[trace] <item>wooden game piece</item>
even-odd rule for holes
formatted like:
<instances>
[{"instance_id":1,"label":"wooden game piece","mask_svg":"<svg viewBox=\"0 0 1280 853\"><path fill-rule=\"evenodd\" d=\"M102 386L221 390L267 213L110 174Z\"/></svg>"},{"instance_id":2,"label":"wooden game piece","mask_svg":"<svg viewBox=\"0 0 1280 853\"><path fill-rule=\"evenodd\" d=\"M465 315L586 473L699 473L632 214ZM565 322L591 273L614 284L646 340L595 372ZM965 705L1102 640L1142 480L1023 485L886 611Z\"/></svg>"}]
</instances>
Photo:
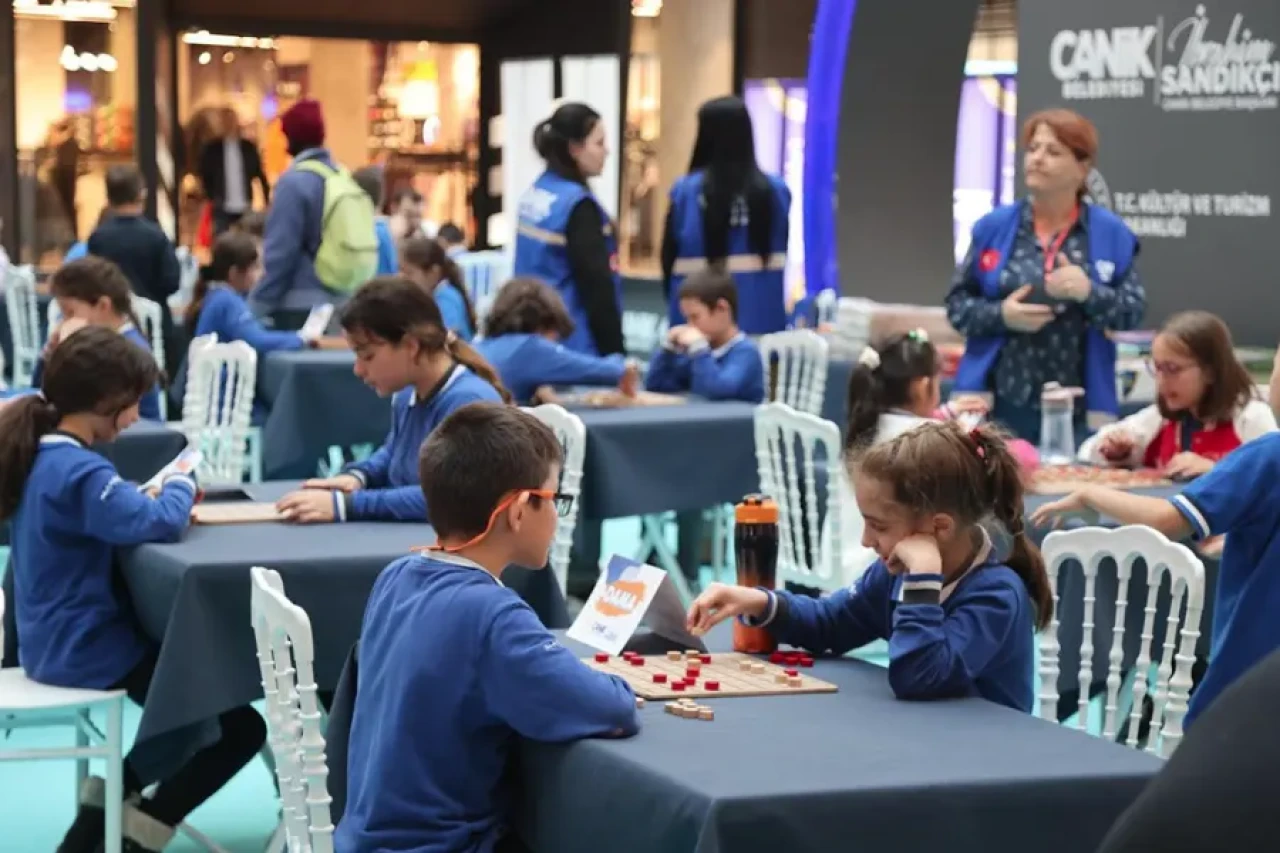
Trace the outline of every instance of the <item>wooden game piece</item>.
<instances>
[{"instance_id":1,"label":"wooden game piece","mask_svg":"<svg viewBox=\"0 0 1280 853\"><path fill-rule=\"evenodd\" d=\"M712 656L709 654L702 654L698 657L702 665L710 665L712 662Z\"/></svg>"},{"instance_id":2,"label":"wooden game piece","mask_svg":"<svg viewBox=\"0 0 1280 853\"><path fill-rule=\"evenodd\" d=\"M799 662L799 666L803 668L811 668L814 664L814 659L810 656L806 655L801 658Z\"/></svg>"},{"instance_id":3,"label":"wooden game piece","mask_svg":"<svg viewBox=\"0 0 1280 853\"><path fill-rule=\"evenodd\" d=\"M765 673L765 665L762 663L753 663L751 669L752 674L757 674L757 675Z\"/></svg>"},{"instance_id":4,"label":"wooden game piece","mask_svg":"<svg viewBox=\"0 0 1280 853\"><path fill-rule=\"evenodd\" d=\"M739 670L746 672L751 672L754 666L753 662L749 660L742 660L739 664Z\"/></svg>"},{"instance_id":5,"label":"wooden game piece","mask_svg":"<svg viewBox=\"0 0 1280 853\"><path fill-rule=\"evenodd\" d=\"M700 674L701 670L699 666L689 665L686 669L686 676L692 678L697 678Z\"/></svg>"},{"instance_id":6,"label":"wooden game piece","mask_svg":"<svg viewBox=\"0 0 1280 853\"><path fill-rule=\"evenodd\" d=\"M786 673L780 672L775 674L775 682L784 684L787 683L788 677Z\"/></svg>"},{"instance_id":7,"label":"wooden game piece","mask_svg":"<svg viewBox=\"0 0 1280 853\"><path fill-rule=\"evenodd\" d=\"M713 680L708 680L704 682L704 686L706 690L714 692L715 691L719 691L720 687L720 682Z\"/></svg>"},{"instance_id":8,"label":"wooden game piece","mask_svg":"<svg viewBox=\"0 0 1280 853\"><path fill-rule=\"evenodd\" d=\"M646 700L642 697L636 696L636 706L638 709L645 708Z\"/></svg>"},{"instance_id":9,"label":"wooden game piece","mask_svg":"<svg viewBox=\"0 0 1280 853\"><path fill-rule=\"evenodd\" d=\"M658 684L662 684L667 682L667 674L660 672L654 672L653 675L653 682Z\"/></svg>"},{"instance_id":10,"label":"wooden game piece","mask_svg":"<svg viewBox=\"0 0 1280 853\"><path fill-rule=\"evenodd\" d=\"M601 652L595 654L594 658L596 662L603 663L607 662L609 659L609 654Z\"/></svg>"},{"instance_id":11,"label":"wooden game piece","mask_svg":"<svg viewBox=\"0 0 1280 853\"><path fill-rule=\"evenodd\" d=\"M679 662L681 659L681 652L672 650L674 651L668 651L667 656L668 660L675 662Z\"/></svg>"},{"instance_id":12,"label":"wooden game piece","mask_svg":"<svg viewBox=\"0 0 1280 853\"><path fill-rule=\"evenodd\" d=\"M685 685L683 681L675 681L677 682L672 682L670 686L671 690L678 692L684 691Z\"/></svg>"},{"instance_id":13,"label":"wooden game piece","mask_svg":"<svg viewBox=\"0 0 1280 853\"><path fill-rule=\"evenodd\" d=\"M802 686L803 680L799 676L795 677L788 677L788 685L793 688Z\"/></svg>"},{"instance_id":14,"label":"wooden game piece","mask_svg":"<svg viewBox=\"0 0 1280 853\"><path fill-rule=\"evenodd\" d=\"M688 657L698 657L701 653L696 650L686 650L685 655Z\"/></svg>"},{"instance_id":15,"label":"wooden game piece","mask_svg":"<svg viewBox=\"0 0 1280 853\"><path fill-rule=\"evenodd\" d=\"M699 719L706 721L714 721L714 710L709 707L701 707L698 712Z\"/></svg>"},{"instance_id":16,"label":"wooden game piece","mask_svg":"<svg viewBox=\"0 0 1280 853\"><path fill-rule=\"evenodd\" d=\"M770 663L779 665L785 663L787 656L784 652L776 651L771 654L769 659Z\"/></svg>"},{"instance_id":17,"label":"wooden game piece","mask_svg":"<svg viewBox=\"0 0 1280 853\"><path fill-rule=\"evenodd\" d=\"M796 677L800 673L795 669L787 669L783 671L787 677Z\"/></svg>"},{"instance_id":18,"label":"wooden game piece","mask_svg":"<svg viewBox=\"0 0 1280 853\"><path fill-rule=\"evenodd\" d=\"M664 708L666 713L675 714L678 707L678 703L672 701L665 703Z\"/></svg>"},{"instance_id":19,"label":"wooden game piece","mask_svg":"<svg viewBox=\"0 0 1280 853\"><path fill-rule=\"evenodd\" d=\"M629 661L631 665L636 666L643 666L645 662L642 657L636 656L637 657L632 657Z\"/></svg>"}]
</instances>

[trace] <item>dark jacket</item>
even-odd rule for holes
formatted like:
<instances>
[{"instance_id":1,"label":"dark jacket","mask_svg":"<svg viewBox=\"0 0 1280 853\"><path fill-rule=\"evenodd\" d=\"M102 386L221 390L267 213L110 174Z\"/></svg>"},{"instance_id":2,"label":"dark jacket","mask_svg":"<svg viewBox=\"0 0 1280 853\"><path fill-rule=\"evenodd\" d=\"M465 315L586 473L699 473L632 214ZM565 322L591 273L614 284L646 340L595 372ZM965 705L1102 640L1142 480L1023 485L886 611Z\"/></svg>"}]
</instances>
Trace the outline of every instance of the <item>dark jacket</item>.
<instances>
[{"instance_id":1,"label":"dark jacket","mask_svg":"<svg viewBox=\"0 0 1280 853\"><path fill-rule=\"evenodd\" d=\"M199 163L199 174L205 193L218 210L223 207L226 198L225 173L225 159L222 139L217 139L205 144L200 154ZM262 188L264 201L269 203L270 193L270 186L264 173L260 155L256 146L248 140L239 139L243 168L245 201L251 206L253 198L252 187L254 179L258 180Z\"/></svg>"}]
</instances>

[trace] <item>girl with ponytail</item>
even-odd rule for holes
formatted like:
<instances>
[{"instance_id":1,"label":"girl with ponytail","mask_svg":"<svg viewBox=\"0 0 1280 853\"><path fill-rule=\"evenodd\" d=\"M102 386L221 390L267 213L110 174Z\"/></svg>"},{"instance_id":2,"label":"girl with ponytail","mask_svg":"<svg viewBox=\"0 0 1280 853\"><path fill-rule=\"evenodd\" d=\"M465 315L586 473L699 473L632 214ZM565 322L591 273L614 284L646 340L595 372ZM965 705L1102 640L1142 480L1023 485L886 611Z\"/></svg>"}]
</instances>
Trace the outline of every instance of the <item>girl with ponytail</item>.
<instances>
[{"instance_id":1,"label":"girl with ponytail","mask_svg":"<svg viewBox=\"0 0 1280 853\"><path fill-rule=\"evenodd\" d=\"M1053 595L1041 555L1025 533L1020 465L1009 450L1004 435L986 426L967 431L954 422L926 423L852 456L851 473L865 524L862 545L873 550L877 559L857 583L820 600L780 591L713 585L694 602L689 614L689 629L700 633L728 616L741 616L751 624L768 628L778 641L820 653L843 654L880 638L889 641L889 684L899 699L924 700L976 696L1030 713L1034 698L1034 633L1051 624Z\"/></svg>"},{"instance_id":2,"label":"girl with ponytail","mask_svg":"<svg viewBox=\"0 0 1280 853\"><path fill-rule=\"evenodd\" d=\"M338 476L304 482L303 489L282 497L277 506L286 517L297 522L340 522L362 520L426 521L426 507L418 476L418 450L435 427L457 408L476 401L513 402L493 369L474 349L447 328L433 296L406 277L377 277L359 289L341 312L340 323L356 357L353 373L382 396L392 396L392 426L385 443L367 460L350 466Z\"/></svg>"},{"instance_id":3,"label":"girl with ponytail","mask_svg":"<svg viewBox=\"0 0 1280 853\"><path fill-rule=\"evenodd\" d=\"M470 342L478 326L474 309L467 291L462 271L438 241L419 235L408 238L401 247L400 256L401 274L425 289L435 299L446 327L464 341Z\"/></svg>"}]
</instances>

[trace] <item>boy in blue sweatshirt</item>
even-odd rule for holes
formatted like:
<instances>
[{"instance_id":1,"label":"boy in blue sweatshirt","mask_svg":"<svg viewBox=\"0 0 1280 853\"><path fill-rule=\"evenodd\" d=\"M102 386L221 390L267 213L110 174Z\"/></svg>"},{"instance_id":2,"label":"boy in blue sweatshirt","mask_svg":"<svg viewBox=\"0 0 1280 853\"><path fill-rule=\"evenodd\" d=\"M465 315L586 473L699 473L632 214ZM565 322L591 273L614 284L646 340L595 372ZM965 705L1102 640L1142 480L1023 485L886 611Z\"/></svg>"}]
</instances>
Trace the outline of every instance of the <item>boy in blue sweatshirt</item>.
<instances>
[{"instance_id":1,"label":"boy in blue sweatshirt","mask_svg":"<svg viewBox=\"0 0 1280 853\"><path fill-rule=\"evenodd\" d=\"M748 625L767 629L778 641L822 653L843 654L880 638L889 640L889 683L897 698L921 700L976 696L1026 712L1033 711L1034 632L1049 625L1052 615L1052 592L1042 558L1024 532L1022 483L1018 463L998 431L985 426L968 432L954 422L929 422L862 452L852 460L857 500L865 521L862 543L880 557L855 585L819 599L775 590L713 585L692 604L687 621L697 634L734 615Z\"/></svg>"},{"instance_id":2,"label":"boy in blue sweatshirt","mask_svg":"<svg viewBox=\"0 0 1280 853\"><path fill-rule=\"evenodd\" d=\"M333 842L340 853L381 850L408 853L490 853L510 843L502 779L517 736L556 743L591 737L625 737L638 731L635 695L621 678L593 671L557 642L518 595L503 586L500 576L507 565L544 566L559 518L569 510L572 501L558 492L562 452L555 434L536 418L513 407L478 402L458 409L435 430L421 451L420 479L438 540L431 549L396 560L380 576L368 600L360 641L361 664L348 751L348 801Z\"/></svg>"},{"instance_id":3,"label":"boy in blue sweatshirt","mask_svg":"<svg viewBox=\"0 0 1280 853\"><path fill-rule=\"evenodd\" d=\"M748 402L762 402L765 394L763 365L758 349L739 329L737 323L737 292L732 276L722 270L706 269L688 276L678 290L679 304L688 324L670 328L664 347L652 358L646 379L648 391L670 393L689 393L710 400L738 400Z\"/></svg>"}]
</instances>

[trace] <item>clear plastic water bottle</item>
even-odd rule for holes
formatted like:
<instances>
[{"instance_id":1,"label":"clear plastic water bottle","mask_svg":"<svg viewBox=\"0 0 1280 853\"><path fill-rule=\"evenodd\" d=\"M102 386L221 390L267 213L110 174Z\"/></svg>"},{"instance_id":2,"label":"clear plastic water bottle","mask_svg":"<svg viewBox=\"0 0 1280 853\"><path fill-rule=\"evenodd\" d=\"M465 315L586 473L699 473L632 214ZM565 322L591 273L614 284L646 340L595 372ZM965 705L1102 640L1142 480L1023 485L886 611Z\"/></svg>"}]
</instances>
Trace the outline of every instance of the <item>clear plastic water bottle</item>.
<instances>
[{"instance_id":1,"label":"clear plastic water bottle","mask_svg":"<svg viewBox=\"0 0 1280 853\"><path fill-rule=\"evenodd\" d=\"M1075 399L1084 392L1079 388L1064 388L1054 381L1043 386L1041 398L1041 422L1040 449L1041 463L1045 465L1065 465L1074 463L1076 450L1074 431L1074 419Z\"/></svg>"}]
</instances>

